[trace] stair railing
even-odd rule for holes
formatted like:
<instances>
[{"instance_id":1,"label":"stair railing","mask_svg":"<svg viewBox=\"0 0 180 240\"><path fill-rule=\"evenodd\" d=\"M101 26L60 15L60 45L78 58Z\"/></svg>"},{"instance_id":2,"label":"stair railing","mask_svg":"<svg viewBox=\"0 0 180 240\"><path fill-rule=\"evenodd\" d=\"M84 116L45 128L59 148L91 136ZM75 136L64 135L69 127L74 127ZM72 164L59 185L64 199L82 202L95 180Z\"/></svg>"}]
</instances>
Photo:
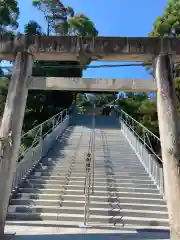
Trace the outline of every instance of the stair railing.
<instances>
[{"instance_id":1,"label":"stair railing","mask_svg":"<svg viewBox=\"0 0 180 240\"><path fill-rule=\"evenodd\" d=\"M83 226L86 227L88 226L89 218L89 211L90 199L90 195L91 179L91 155L89 152L87 155L86 161L85 178L84 193L85 197L84 214L84 221Z\"/></svg>"},{"instance_id":2,"label":"stair railing","mask_svg":"<svg viewBox=\"0 0 180 240\"><path fill-rule=\"evenodd\" d=\"M68 109L66 109L55 115L41 124L38 125L21 136L21 143L20 147L19 156L17 160L17 164L16 173L15 171L12 187L12 192L16 191L16 189L18 189L20 183L25 180L39 162L47 153L51 147L53 143L59 136L67 127L69 123L69 113Z\"/></svg>"},{"instance_id":3,"label":"stair railing","mask_svg":"<svg viewBox=\"0 0 180 240\"><path fill-rule=\"evenodd\" d=\"M95 175L94 177L95 173L95 114L96 106L94 103L94 109L92 119L92 138L91 151L92 157L91 155L92 159L91 171L92 173L91 177L92 179L92 195L94 192L94 179Z\"/></svg>"},{"instance_id":4,"label":"stair railing","mask_svg":"<svg viewBox=\"0 0 180 240\"><path fill-rule=\"evenodd\" d=\"M90 137L88 147L88 152L86 156L85 163L85 173L84 192L85 197L84 214L84 220L82 228L83 227L88 227L88 225L90 214L89 207L90 209L90 194L93 194L94 192L94 171L95 165L94 160L95 160L94 156L95 148L95 113L92 118L92 129L90 133ZM92 192L91 190L92 188Z\"/></svg>"},{"instance_id":5,"label":"stair railing","mask_svg":"<svg viewBox=\"0 0 180 240\"><path fill-rule=\"evenodd\" d=\"M139 158L143 164L146 170L156 184L162 194L165 195L164 185L163 164L161 154L161 146L160 139L154 134L140 123L133 118L128 114L125 111L116 109L117 116L119 117L120 122L122 131L124 135L127 139L133 148Z\"/></svg>"}]
</instances>

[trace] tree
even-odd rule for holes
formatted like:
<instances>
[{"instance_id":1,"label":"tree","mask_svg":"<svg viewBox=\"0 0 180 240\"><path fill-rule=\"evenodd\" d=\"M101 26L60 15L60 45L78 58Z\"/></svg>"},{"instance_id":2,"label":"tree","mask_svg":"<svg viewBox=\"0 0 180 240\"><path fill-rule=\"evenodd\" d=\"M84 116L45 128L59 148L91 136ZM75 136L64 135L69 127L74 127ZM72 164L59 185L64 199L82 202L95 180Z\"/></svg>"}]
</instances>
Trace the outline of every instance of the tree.
<instances>
[{"instance_id":1,"label":"tree","mask_svg":"<svg viewBox=\"0 0 180 240\"><path fill-rule=\"evenodd\" d=\"M50 35L51 32L53 32L57 33L57 25L58 27L61 23L65 27L64 23L66 22L67 23L68 16L74 16L74 12L72 8L68 7L67 8L58 0L33 0L33 6L35 7L43 13L48 25L47 30L47 35ZM65 31L66 29L66 28L62 30Z\"/></svg>"},{"instance_id":2,"label":"tree","mask_svg":"<svg viewBox=\"0 0 180 240\"><path fill-rule=\"evenodd\" d=\"M165 8L163 13L162 16L158 16L155 21L153 25L153 30L149 34L150 38L151 36L156 37L160 36L162 37L166 36L171 37L179 37L180 35L180 0L169 0L167 4L167 7ZM175 84L176 86L176 91L178 111L180 114L180 103L179 99L180 86L179 79L178 79L180 76L180 67L179 63L175 63L175 67L174 72L176 80ZM150 70L150 73L152 73L151 68L147 70Z\"/></svg>"},{"instance_id":3,"label":"tree","mask_svg":"<svg viewBox=\"0 0 180 240\"><path fill-rule=\"evenodd\" d=\"M143 100L139 106L138 111L138 118L139 122L143 125L149 130L157 136L159 136L158 120L157 115L157 111L156 100L154 99L150 100L147 98Z\"/></svg>"},{"instance_id":4,"label":"tree","mask_svg":"<svg viewBox=\"0 0 180 240\"><path fill-rule=\"evenodd\" d=\"M6 35L9 37L13 37L14 35L13 29L14 30L16 30L18 26L18 22L17 22L19 15L19 11L18 4L16 0L1 0L0 3L0 34ZM0 66L0 77L4 77L4 72L2 68ZM0 61L1 63L1 59ZM1 106L3 106L2 104Z\"/></svg>"},{"instance_id":5,"label":"tree","mask_svg":"<svg viewBox=\"0 0 180 240\"><path fill-rule=\"evenodd\" d=\"M12 37L14 34L13 30L17 29L18 25L19 10L17 1L15 0L1 0L0 3L0 34L6 35ZM1 118L3 113L6 97L8 85L8 81L4 76L4 72L1 66L0 68L0 111L0 118Z\"/></svg>"},{"instance_id":6,"label":"tree","mask_svg":"<svg viewBox=\"0 0 180 240\"><path fill-rule=\"evenodd\" d=\"M3 77L0 79L0 119L1 119L3 112L6 99L8 87L8 79L7 79Z\"/></svg>"},{"instance_id":7,"label":"tree","mask_svg":"<svg viewBox=\"0 0 180 240\"><path fill-rule=\"evenodd\" d=\"M169 0L167 6L164 11L162 15L162 16L157 17L153 25L153 30L149 34L150 37L157 37L161 36L162 37L166 36L171 37L179 37L180 35L180 14L179 16L180 10L180 0ZM175 63L175 77L180 77L180 67L178 62L176 65Z\"/></svg>"},{"instance_id":8,"label":"tree","mask_svg":"<svg viewBox=\"0 0 180 240\"><path fill-rule=\"evenodd\" d=\"M48 25L47 30L47 35L50 35L51 32L56 34L57 35L68 35L87 36L97 36L98 32L94 24L88 17L81 13L75 15L73 8L69 6L65 7L62 1L56 0L33 0L33 6L34 6L43 13Z\"/></svg>"},{"instance_id":9,"label":"tree","mask_svg":"<svg viewBox=\"0 0 180 240\"><path fill-rule=\"evenodd\" d=\"M60 1L54 0L37 0L33 1L33 5L44 14L45 18L47 22L47 35L54 34L59 35L67 35L71 33L73 28L73 33L82 36L87 35L94 36L98 33L92 21L84 15L82 13L77 19L74 15L74 10L70 7L65 7ZM73 92L66 92L56 91L29 91L27 103L27 110L25 116L24 126L24 130L26 131L33 126L45 120L62 109L70 106L73 100ZM78 62L42 61L35 61L33 69L33 77L40 77L42 76L47 77L82 77L82 68L73 67L74 65L78 65ZM24 33L27 35L46 35L42 31L41 25L40 27L38 23L31 21L25 26ZM68 64L73 66L68 68L66 67L64 68L62 67ZM64 28L67 23L67 29ZM67 22L71 20L71 23ZM81 20L78 22L79 18Z\"/></svg>"},{"instance_id":10,"label":"tree","mask_svg":"<svg viewBox=\"0 0 180 240\"><path fill-rule=\"evenodd\" d=\"M159 36L164 37L162 36L176 37L180 35L180 18L179 14L180 8L180 1L178 0L172 0L168 2L167 6L164 11L162 16L157 17L153 25L153 30L150 34L149 32L149 36Z\"/></svg>"},{"instance_id":11,"label":"tree","mask_svg":"<svg viewBox=\"0 0 180 240\"><path fill-rule=\"evenodd\" d=\"M81 13L78 14L68 19L69 33L70 34L80 36L84 36L82 37L89 36L97 36L98 34L97 28L96 30L94 23L88 18L88 17Z\"/></svg>"},{"instance_id":12,"label":"tree","mask_svg":"<svg viewBox=\"0 0 180 240\"><path fill-rule=\"evenodd\" d=\"M0 30L1 34L7 32L7 28L17 29L18 25L18 22L17 22L19 15L19 11L18 4L16 0L1 0L0 3Z\"/></svg>"},{"instance_id":13,"label":"tree","mask_svg":"<svg viewBox=\"0 0 180 240\"><path fill-rule=\"evenodd\" d=\"M62 32L61 29L66 22L68 26L68 28L65 33L66 35L71 33L80 35L81 36L89 35L94 36L98 33L92 21L88 18L85 15L81 14L74 18L74 10L70 7L65 7L60 1L50 0L52 1L46 0L37 1L33 1L33 5L38 9L43 12L48 24L47 29L47 35L50 35L52 33L59 34L63 34L63 30ZM29 90L28 98L26 108L23 130L25 132L65 108L69 107L73 100L73 92L49 91L43 91L39 90L37 91ZM82 68L73 67L74 65L78 65L80 63L75 62L45 61L35 61L32 75L35 77L81 77L82 75ZM24 28L24 35L46 35L42 30L41 26L37 22L33 21L29 21ZM69 68L62 68L62 65L73 65ZM69 25L68 20L72 20Z\"/></svg>"},{"instance_id":14,"label":"tree","mask_svg":"<svg viewBox=\"0 0 180 240\"><path fill-rule=\"evenodd\" d=\"M31 35L29 36L34 35L38 35L40 36L45 34L42 32L42 28L41 27L37 22L33 21L29 21L29 23L25 25L24 30L24 34L27 35Z\"/></svg>"}]
</instances>

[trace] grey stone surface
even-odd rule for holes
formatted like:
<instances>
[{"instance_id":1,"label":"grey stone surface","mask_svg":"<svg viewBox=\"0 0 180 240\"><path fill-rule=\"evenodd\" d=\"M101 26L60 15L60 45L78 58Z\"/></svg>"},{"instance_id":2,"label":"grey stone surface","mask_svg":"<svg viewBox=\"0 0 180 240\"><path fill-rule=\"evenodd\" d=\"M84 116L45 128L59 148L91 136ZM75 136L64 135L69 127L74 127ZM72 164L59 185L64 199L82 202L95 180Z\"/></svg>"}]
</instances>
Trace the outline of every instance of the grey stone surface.
<instances>
[{"instance_id":1,"label":"grey stone surface","mask_svg":"<svg viewBox=\"0 0 180 240\"><path fill-rule=\"evenodd\" d=\"M154 79L114 79L108 78L110 79L102 78L67 78L57 77L59 78L53 77L32 77L31 79L31 83L29 87L31 89L38 90L36 89L51 90L59 90L63 91L65 90L72 91L99 92L103 91L104 92L121 91L140 92L144 92L157 91L157 87L156 83Z\"/></svg>"},{"instance_id":2,"label":"grey stone surface","mask_svg":"<svg viewBox=\"0 0 180 240\"><path fill-rule=\"evenodd\" d=\"M10 203L10 211L8 212L6 230L7 232L16 231L18 236L14 239L25 239L27 234L44 234L43 239L49 238L45 234L65 234L61 236L51 236L51 239L76 239L76 237L90 239L144 239L165 239L169 225L166 204L157 188L121 131L118 120L112 116L96 116L95 118L94 185L94 193L90 198L90 216L89 221L90 229L79 228L83 224L84 214L84 205L85 157L89 150L90 135L92 130L92 117L84 115L77 115L75 119L70 122L74 125L68 127L62 136L48 154L34 170L34 172L29 176L28 181L23 183L18 192L12 199ZM103 233L115 233L119 232L119 236L115 235L103 235ZM43 236L31 236L31 239L41 239ZM99 235L90 235L90 233L99 233ZM65 185L65 180L68 175L68 180ZM87 236L83 235L86 230ZM126 234L121 231L128 231ZM75 235L66 235L71 233Z\"/></svg>"},{"instance_id":3,"label":"grey stone surface","mask_svg":"<svg viewBox=\"0 0 180 240\"><path fill-rule=\"evenodd\" d=\"M85 230L85 231L81 233L71 234L53 234L33 235L26 236L22 235L17 236L19 235L14 236L12 240L50 240L48 239L57 240L85 240L83 239L90 240L145 240L149 239L154 240L158 240L162 239L165 240L169 240L169 233L166 231L152 231L154 232L146 231L138 231L135 233L132 232L128 233L105 233L107 234L102 233L96 234L98 233L92 233L87 230Z\"/></svg>"}]
</instances>

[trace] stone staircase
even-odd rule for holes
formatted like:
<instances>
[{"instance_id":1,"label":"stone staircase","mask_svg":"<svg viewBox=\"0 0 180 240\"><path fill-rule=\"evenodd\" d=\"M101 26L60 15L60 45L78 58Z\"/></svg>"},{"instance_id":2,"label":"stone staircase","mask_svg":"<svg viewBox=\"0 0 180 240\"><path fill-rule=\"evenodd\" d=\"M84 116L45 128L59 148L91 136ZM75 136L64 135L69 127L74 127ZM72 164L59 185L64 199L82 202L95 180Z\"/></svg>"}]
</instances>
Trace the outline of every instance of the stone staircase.
<instances>
[{"instance_id":1,"label":"stone staircase","mask_svg":"<svg viewBox=\"0 0 180 240\"><path fill-rule=\"evenodd\" d=\"M95 141L95 154L94 193L90 198L90 212L89 225L98 228L139 229L143 228L150 229L168 229L169 225L166 204L154 183L148 175L138 158L121 132L118 121L112 117L96 116ZM28 178L22 185L18 192L14 194L10 202L7 217L7 223L27 224L49 226L63 226L76 227L82 225L84 218L84 208L85 200L84 193L85 171L85 157L88 151L89 142L92 124L92 118L89 116L79 116L66 130L61 138L57 140L54 146L49 152L47 156L41 161Z\"/></svg>"}]
</instances>

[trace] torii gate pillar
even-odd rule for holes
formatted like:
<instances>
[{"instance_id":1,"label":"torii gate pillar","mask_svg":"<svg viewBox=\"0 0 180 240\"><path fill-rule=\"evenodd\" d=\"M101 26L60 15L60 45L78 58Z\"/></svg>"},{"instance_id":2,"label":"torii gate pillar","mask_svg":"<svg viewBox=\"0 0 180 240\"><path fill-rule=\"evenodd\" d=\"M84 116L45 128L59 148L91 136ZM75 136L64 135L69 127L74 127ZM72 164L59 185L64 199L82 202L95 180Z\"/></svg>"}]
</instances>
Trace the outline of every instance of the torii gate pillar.
<instances>
[{"instance_id":1,"label":"torii gate pillar","mask_svg":"<svg viewBox=\"0 0 180 240\"><path fill-rule=\"evenodd\" d=\"M160 54L157 58L155 64L155 76L157 83L157 102L159 125L163 163L165 186L165 193L167 202L170 224L171 235L171 239L176 240L180 240L180 203L179 205L180 197L180 127L177 109L175 89L173 75L173 65L169 54Z\"/></svg>"},{"instance_id":2,"label":"torii gate pillar","mask_svg":"<svg viewBox=\"0 0 180 240\"><path fill-rule=\"evenodd\" d=\"M21 133L23 122L26 103L27 98L28 94L28 88L27 81L32 72L32 55L26 52L20 52L22 53L17 53L13 71L12 76L10 83L6 102L0 130L0 152L1 156L0 161L0 239L3 239L5 221L11 191L13 176L16 170L16 162L18 157L20 144Z\"/></svg>"}]
</instances>

